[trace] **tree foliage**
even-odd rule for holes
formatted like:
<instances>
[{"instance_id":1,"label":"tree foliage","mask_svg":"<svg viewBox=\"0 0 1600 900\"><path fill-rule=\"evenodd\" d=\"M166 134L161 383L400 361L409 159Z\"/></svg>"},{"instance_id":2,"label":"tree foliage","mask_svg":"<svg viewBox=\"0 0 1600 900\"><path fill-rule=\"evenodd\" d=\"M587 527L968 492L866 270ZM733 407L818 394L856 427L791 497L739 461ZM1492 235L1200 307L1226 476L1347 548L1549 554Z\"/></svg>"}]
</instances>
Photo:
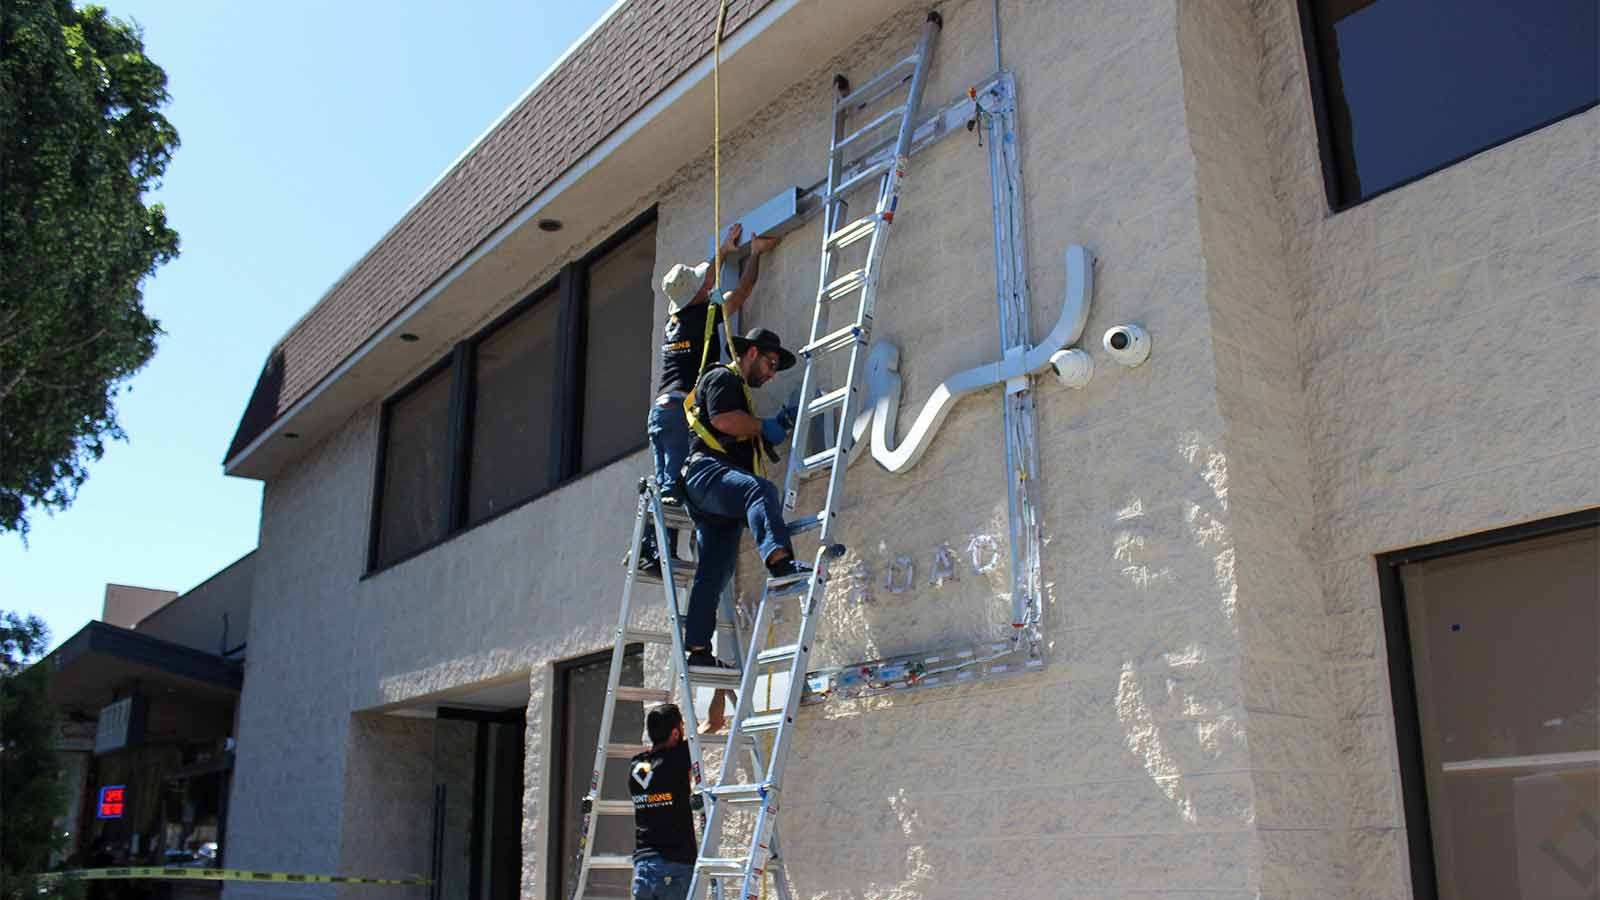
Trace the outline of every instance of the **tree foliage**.
<instances>
[{"instance_id":1,"label":"tree foliage","mask_svg":"<svg viewBox=\"0 0 1600 900\"><path fill-rule=\"evenodd\" d=\"M33 665L48 646L49 632L38 617L0 611L0 898L37 896L32 875L44 871L51 851L60 846L60 836L55 833L54 818L62 811L65 800L55 748L55 718L46 696L48 673L43 666Z\"/></svg>"},{"instance_id":2,"label":"tree foliage","mask_svg":"<svg viewBox=\"0 0 1600 900\"><path fill-rule=\"evenodd\" d=\"M93 5L75 10L70 0L7 0L0 4L0 531L28 532L30 509L64 510L109 441L123 438L113 402L130 377L152 358L161 328L143 309L142 280L178 254L179 242L160 204L145 205L143 193L156 188L179 142L175 129L158 110L169 101L165 72L145 55L141 31Z\"/></svg>"}]
</instances>

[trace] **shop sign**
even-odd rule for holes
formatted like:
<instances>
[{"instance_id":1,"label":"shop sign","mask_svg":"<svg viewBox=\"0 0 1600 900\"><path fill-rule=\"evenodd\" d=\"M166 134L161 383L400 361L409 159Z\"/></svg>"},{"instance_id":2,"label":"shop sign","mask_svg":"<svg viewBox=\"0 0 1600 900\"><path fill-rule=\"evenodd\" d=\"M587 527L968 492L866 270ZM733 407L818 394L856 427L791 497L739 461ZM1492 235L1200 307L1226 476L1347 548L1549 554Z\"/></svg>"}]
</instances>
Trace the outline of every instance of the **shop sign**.
<instances>
[{"instance_id":1,"label":"shop sign","mask_svg":"<svg viewBox=\"0 0 1600 900\"><path fill-rule=\"evenodd\" d=\"M104 754L128 747L133 733L134 707L134 697L127 697L101 709L98 716L94 750L96 754Z\"/></svg>"},{"instance_id":2,"label":"shop sign","mask_svg":"<svg viewBox=\"0 0 1600 900\"><path fill-rule=\"evenodd\" d=\"M123 817L125 804L125 785L113 785L100 788L96 819L119 819Z\"/></svg>"}]
</instances>

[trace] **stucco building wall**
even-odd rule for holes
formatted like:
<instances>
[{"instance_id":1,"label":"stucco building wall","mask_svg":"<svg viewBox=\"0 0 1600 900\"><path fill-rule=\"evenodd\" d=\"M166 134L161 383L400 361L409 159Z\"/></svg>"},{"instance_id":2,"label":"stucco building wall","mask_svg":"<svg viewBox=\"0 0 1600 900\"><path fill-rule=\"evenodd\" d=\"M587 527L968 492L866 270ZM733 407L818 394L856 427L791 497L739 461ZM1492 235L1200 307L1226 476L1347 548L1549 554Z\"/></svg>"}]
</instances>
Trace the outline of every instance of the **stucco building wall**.
<instances>
[{"instance_id":1,"label":"stucco building wall","mask_svg":"<svg viewBox=\"0 0 1600 900\"><path fill-rule=\"evenodd\" d=\"M985 685L813 708L803 715L789 768L782 829L791 874L804 897L1409 897L1392 721L1372 553L1600 503L1600 275L1595 163L1600 111L1564 121L1338 215L1328 214L1294 4L1002 2L1005 62L1018 76L1033 337L1044 335L1062 306L1064 247L1087 243L1100 259L1086 339L1097 375L1082 392L1037 380L1049 667L1043 673ZM229 864L307 872L396 865L415 828L374 844L371 823L429 815L425 805L377 788L423 756L424 731L370 713L507 679L528 681L523 896L545 896L553 663L607 647L622 577L617 567L647 455L639 453L388 569L363 578L378 427L374 405L266 485ZM963 399L912 472L892 477L866 460L851 470L839 539L880 579L868 604L831 597L817 661L848 662L1007 632L1006 572L928 586L932 549L1006 531L1000 391ZM885 265L874 336L901 345L906 419L945 375L998 357L986 149L960 134L914 158ZM913 46L926 7L911 4L749 122L727 124L721 187L726 218L823 174L832 71L866 76ZM712 229L709 155L615 215L617 223L657 205L657 272L704 255ZM820 223L813 220L770 256L744 319L803 343L815 286ZM941 106L993 69L989 4L948 2L925 103ZM1133 320L1152 332L1155 353L1140 369L1117 367L1097 346L1106 327ZM899 595L881 588L883 565L903 553L917 559L917 588ZM795 372L757 393L763 412L799 381ZM527 286L540 284L561 260L528 260ZM753 597L759 569L746 553L737 585ZM271 897L327 892L274 885Z\"/></svg>"}]
</instances>

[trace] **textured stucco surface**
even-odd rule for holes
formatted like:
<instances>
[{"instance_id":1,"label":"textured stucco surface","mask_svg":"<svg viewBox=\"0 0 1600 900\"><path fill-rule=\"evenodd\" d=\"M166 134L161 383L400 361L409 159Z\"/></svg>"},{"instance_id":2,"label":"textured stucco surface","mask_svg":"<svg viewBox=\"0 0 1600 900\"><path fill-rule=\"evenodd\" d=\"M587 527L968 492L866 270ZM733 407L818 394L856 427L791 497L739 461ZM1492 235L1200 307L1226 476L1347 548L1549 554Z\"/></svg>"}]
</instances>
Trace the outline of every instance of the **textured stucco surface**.
<instances>
[{"instance_id":1,"label":"textured stucco surface","mask_svg":"<svg viewBox=\"0 0 1600 900\"><path fill-rule=\"evenodd\" d=\"M782 826L789 866L803 898L1409 897L1405 839L1372 553L1600 504L1600 209L1593 175L1600 111L1566 120L1336 216L1328 214L1293 3L1002 2L1007 66L1017 71L1034 337L1053 323L1062 301L1064 246L1087 243L1101 260L1085 344L1097 358L1096 379L1083 392L1037 383L1050 665L1042 676L807 710L793 747ZM229 864L289 870L415 869L401 849L426 838L427 797L376 789L403 770L421 778L432 732L365 711L460 694L486 682L528 680L523 896L545 896L553 663L606 647L642 454L620 461L395 567L362 579L378 415L369 409L266 486ZM915 470L891 477L866 461L851 470L841 539L876 572L901 553L917 558L918 588L853 606L835 595L819 637L821 662L863 659L1001 633L1009 611L1004 570L933 589L925 583L934 547L1006 531L999 391L994 389L960 402ZM986 152L960 135L914 158L884 271L875 335L901 345L907 418L943 376L997 356ZM757 120L728 127L722 189L726 217L822 174L831 71L865 76L914 44L924 9L910 5L811 80L783 89ZM771 256L745 319L802 342L815 283L820 224L812 221ZM615 218L658 204L657 272L704 253L711 227L709 155ZM948 3L926 100L941 105L993 67L988 3ZM1105 328L1136 321L1155 336L1152 360L1134 371L1117 366L1097 346ZM759 392L758 407L772 410L797 373ZM754 558L745 557L738 586L756 591ZM528 260L529 284L554 263Z\"/></svg>"},{"instance_id":2,"label":"textured stucco surface","mask_svg":"<svg viewBox=\"0 0 1600 900\"><path fill-rule=\"evenodd\" d=\"M1304 697L1330 697L1332 718L1323 722L1321 702L1311 708L1337 763L1334 802L1321 814L1336 830L1330 851L1337 897L1410 897L1393 721L1373 554L1600 505L1600 201L1600 110L1590 110L1483 153L1335 216L1327 211L1294 4L1255 2L1251 53L1262 61L1258 80L1269 167L1290 278L1309 436L1312 501L1311 559L1318 569L1324 617L1318 625L1326 667L1322 683Z\"/></svg>"}]
</instances>

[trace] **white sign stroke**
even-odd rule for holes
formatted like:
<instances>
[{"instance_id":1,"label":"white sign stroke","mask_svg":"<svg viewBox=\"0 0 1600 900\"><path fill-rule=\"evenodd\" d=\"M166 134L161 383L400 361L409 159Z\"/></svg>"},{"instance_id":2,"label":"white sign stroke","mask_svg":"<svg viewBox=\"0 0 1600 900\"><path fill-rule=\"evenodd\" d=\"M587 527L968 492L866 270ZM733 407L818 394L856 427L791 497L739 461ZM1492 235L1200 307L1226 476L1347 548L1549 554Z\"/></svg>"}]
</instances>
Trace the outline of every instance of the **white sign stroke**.
<instances>
[{"instance_id":1,"label":"white sign stroke","mask_svg":"<svg viewBox=\"0 0 1600 900\"><path fill-rule=\"evenodd\" d=\"M1001 383L1023 378L1048 366L1052 354L1077 342L1086 325L1093 293L1093 253L1079 245L1070 245L1065 252L1066 283L1065 298L1057 324L1041 342L1025 349L1018 346L1001 359L956 373L936 386L898 447L891 447L904 385L898 371L900 348L883 340L874 344L866 364L869 402L853 422L850 460L853 464L869 441L862 440L871 426L871 457L890 473L902 473L916 464L958 399L966 395Z\"/></svg>"}]
</instances>

